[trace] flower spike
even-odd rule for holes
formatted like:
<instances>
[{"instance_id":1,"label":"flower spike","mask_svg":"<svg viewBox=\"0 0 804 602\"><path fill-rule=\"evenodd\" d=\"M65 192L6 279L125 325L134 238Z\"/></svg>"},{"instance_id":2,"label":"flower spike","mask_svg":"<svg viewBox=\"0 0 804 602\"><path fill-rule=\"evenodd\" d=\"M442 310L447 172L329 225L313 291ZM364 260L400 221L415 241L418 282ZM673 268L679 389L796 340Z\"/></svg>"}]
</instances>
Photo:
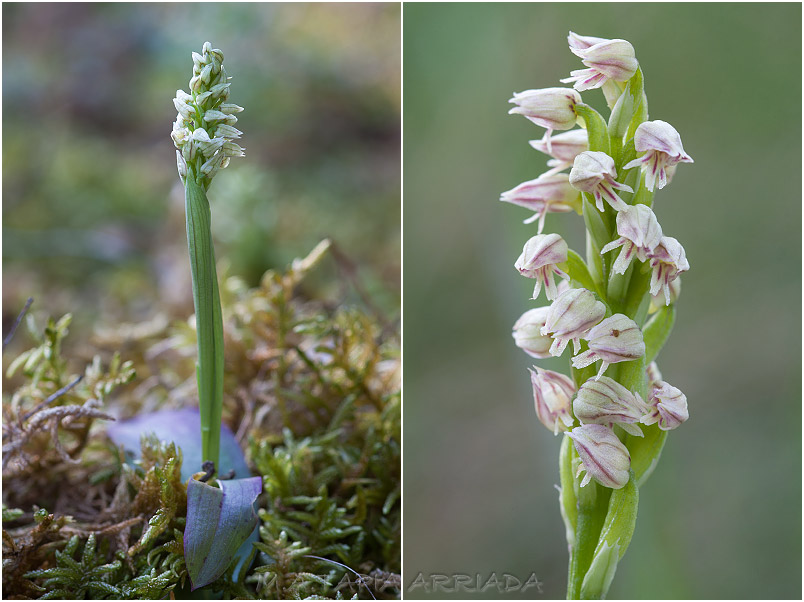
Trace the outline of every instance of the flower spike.
<instances>
[{"instance_id":1,"label":"flower spike","mask_svg":"<svg viewBox=\"0 0 804 602\"><path fill-rule=\"evenodd\" d=\"M634 141L637 152L645 152L643 156L634 160L623 166L624 171L641 165L645 172L645 184L648 190L653 192L658 180L658 189L663 189L673 175L668 173L669 168L676 166L679 162L694 163L693 159L684 152L679 133L669 123L659 120L645 122L639 125L634 136Z\"/></svg>"},{"instance_id":2,"label":"flower spike","mask_svg":"<svg viewBox=\"0 0 804 602\"><path fill-rule=\"evenodd\" d=\"M621 211L629 207L616 193L615 189L634 193L630 187L616 181L617 174L613 159L605 153L597 151L585 151L576 156L572 170L569 175L570 184L579 191L593 194L598 211L604 212L604 200L610 204L615 210Z\"/></svg>"},{"instance_id":3,"label":"flower spike","mask_svg":"<svg viewBox=\"0 0 804 602\"><path fill-rule=\"evenodd\" d=\"M553 278L554 274L569 280L569 276L555 265L567 261L568 247L563 238L559 234L552 233L550 234L540 234L530 238L525 245L522 253L515 263L515 267L523 276L536 279L532 300L537 298L544 283L547 299L552 301L557 295L556 285Z\"/></svg>"}]
</instances>

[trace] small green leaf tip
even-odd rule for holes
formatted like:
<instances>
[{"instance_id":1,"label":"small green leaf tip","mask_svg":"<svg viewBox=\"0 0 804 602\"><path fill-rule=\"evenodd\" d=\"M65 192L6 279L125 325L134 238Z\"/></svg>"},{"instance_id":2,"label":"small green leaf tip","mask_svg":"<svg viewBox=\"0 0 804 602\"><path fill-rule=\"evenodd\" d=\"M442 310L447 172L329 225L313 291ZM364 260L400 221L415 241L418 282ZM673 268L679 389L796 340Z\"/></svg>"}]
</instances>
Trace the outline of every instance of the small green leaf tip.
<instances>
[{"instance_id":1,"label":"small green leaf tip","mask_svg":"<svg viewBox=\"0 0 804 602\"><path fill-rule=\"evenodd\" d=\"M244 156L244 149L232 141L241 138L242 132L233 126L238 122L235 114L242 111L243 107L225 102L229 99L229 79L222 64L224 58L221 50L212 48L210 42L205 42L201 54L193 52L193 75L189 83L190 93L178 89L173 102L178 113L171 135L177 150L177 167L181 180L185 182L189 172L206 189L217 172L227 166L231 158Z\"/></svg>"}]
</instances>

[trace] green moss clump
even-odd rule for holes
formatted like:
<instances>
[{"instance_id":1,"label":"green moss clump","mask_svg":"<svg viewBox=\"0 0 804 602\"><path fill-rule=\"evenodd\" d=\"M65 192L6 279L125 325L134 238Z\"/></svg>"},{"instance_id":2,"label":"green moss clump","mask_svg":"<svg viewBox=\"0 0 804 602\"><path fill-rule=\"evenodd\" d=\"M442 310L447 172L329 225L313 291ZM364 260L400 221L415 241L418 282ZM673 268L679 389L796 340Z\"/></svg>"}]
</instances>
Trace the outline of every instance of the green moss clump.
<instances>
[{"instance_id":1,"label":"green moss clump","mask_svg":"<svg viewBox=\"0 0 804 602\"><path fill-rule=\"evenodd\" d=\"M242 444L253 473L263 475L264 493L258 500L260 541L254 545L252 567L234 580L234 563L222 577L203 589L225 598L395 598L400 594L401 458L400 442L399 341L395 326L365 305L349 307L342 302L346 283L338 279L331 298L305 297L305 276L326 264L330 246L327 240L283 273L268 271L255 289L233 276L221 281L226 356L224 419ZM99 329L93 344L93 358L78 383L61 351L69 319L49 323L37 346L9 366L12 397L3 399L4 426L9 418L17 430L4 431L4 447L13 443L13 457L3 469L4 513L3 534L3 591L8 598L127 598L150 599L190 596L183 554L183 533L186 514L186 486L181 480L181 445L143 438L141 458L133 465L93 426L113 408L118 416L133 416L148 408L172 408L195 404L195 332L192 321L165 322L161 317L152 324ZM39 422L39 430L30 429L31 417L45 410L78 407ZM118 351L122 348L131 360L122 363ZM44 401L66 387L70 387L43 406ZM36 514L38 507L56 508Z\"/></svg>"}]
</instances>

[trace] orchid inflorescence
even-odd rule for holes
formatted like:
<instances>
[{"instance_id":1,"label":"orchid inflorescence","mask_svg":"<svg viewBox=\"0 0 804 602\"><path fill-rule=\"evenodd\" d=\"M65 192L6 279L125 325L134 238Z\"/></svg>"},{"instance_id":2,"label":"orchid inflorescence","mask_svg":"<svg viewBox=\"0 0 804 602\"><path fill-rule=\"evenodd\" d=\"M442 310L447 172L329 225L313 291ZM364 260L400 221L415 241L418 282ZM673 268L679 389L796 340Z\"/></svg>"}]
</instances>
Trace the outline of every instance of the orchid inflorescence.
<instances>
[{"instance_id":1,"label":"orchid inflorescence","mask_svg":"<svg viewBox=\"0 0 804 602\"><path fill-rule=\"evenodd\" d=\"M668 432L688 419L687 399L679 389L663 381L654 360L672 328L680 285L679 274L690 269L683 246L664 233L652 208L655 191L668 185L679 162L694 162L683 148L678 132L664 120L649 121L642 73L632 45L627 41L582 36L569 32L569 47L587 66L561 81L574 87L531 90L513 94L511 114L520 114L546 130L542 139L529 142L533 148L550 156L547 172L502 194L499 199L534 211L526 223L538 221L537 234L528 240L514 266L522 275L536 280L532 299L537 299L543 286L550 305L527 310L514 325L515 344L536 359L561 355L572 341L571 377L539 367L530 372L537 417L554 434L562 433L560 501L570 547L569 598L605 596L617 563L629 543L636 514L638 490L655 467ZM546 214L573 212L583 216L586 227L586 260L569 248L561 235L543 233ZM583 101L579 92L601 88L611 113L608 121Z\"/></svg>"}]
</instances>

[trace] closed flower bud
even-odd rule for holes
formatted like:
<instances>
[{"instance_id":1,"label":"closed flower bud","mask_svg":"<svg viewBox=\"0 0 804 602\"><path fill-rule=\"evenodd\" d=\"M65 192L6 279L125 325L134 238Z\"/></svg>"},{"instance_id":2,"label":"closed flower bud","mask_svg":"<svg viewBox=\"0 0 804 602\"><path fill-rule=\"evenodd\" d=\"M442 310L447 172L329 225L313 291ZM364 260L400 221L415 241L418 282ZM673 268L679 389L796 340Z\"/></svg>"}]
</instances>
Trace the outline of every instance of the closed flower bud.
<instances>
[{"instance_id":1,"label":"closed flower bud","mask_svg":"<svg viewBox=\"0 0 804 602\"><path fill-rule=\"evenodd\" d=\"M622 168L627 170L641 165L645 173L645 185L649 191L653 191L658 180L658 188L661 189L669 182L668 169L682 162L694 163L693 159L684 152L679 133L668 123L660 120L643 122L637 129L634 136L634 141L637 152L644 152L643 156L628 163Z\"/></svg>"},{"instance_id":2,"label":"closed flower bud","mask_svg":"<svg viewBox=\"0 0 804 602\"><path fill-rule=\"evenodd\" d=\"M583 288L569 289L557 297L553 302L548 313L545 325L541 330L542 335L551 336L554 340L549 350L550 355L560 356L570 341L573 341L575 352L579 351L580 346L579 341L590 329L601 321L605 314L605 305L596 299L593 293Z\"/></svg>"},{"instance_id":3,"label":"closed flower bud","mask_svg":"<svg viewBox=\"0 0 804 602\"><path fill-rule=\"evenodd\" d=\"M611 428L597 424L590 424L577 427L568 433L581 460L577 475L583 471L587 471L580 485L585 486L593 478L603 486L615 489L621 488L627 484L630 478L629 472L631 460L628 450L618 438Z\"/></svg>"},{"instance_id":4,"label":"closed flower bud","mask_svg":"<svg viewBox=\"0 0 804 602\"><path fill-rule=\"evenodd\" d=\"M550 175L524 182L512 189L501 194L500 200L533 210L535 214L524 222L529 223L538 220L538 233L542 232L547 212L566 212L575 211L580 214L582 210L580 194L570 185L567 174Z\"/></svg>"},{"instance_id":5,"label":"closed flower bud","mask_svg":"<svg viewBox=\"0 0 804 602\"><path fill-rule=\"evenodd\" d=\"M680 390L664 381L660 380L652 385L648 403L650 410L648 414L642 418L641 423L648 425L658 423L660 429L665 431L674 429L689 418L687 401L686 397Z\"/></svg>"},{"instance_id":6,"label":"closed flower bud","mask_svg":"<svg viewBox=\"0 0 804 602\"><path fill-rule=\"evenodd\" d=\"M629 206L616 194L615 189L633 192L630 187L616 181L617 174L613 159L605 153L596 151L586 151L581 153L575 158L573 167L569 175L569 180L572 186L578 190L592 194L599 211L604 212L604 200L610 204L615 210L620 211L625 209Z\"/></svg>"},{"instance_id":7,"label":"closed flower bud","mask_svg":"<svg viewBox=\"0 0 804 602\"><path fill-rule=\"evenodd\" d=\"M186 177L187 173L187 167L186 162L183 157L180 151L176 150L177 162L177 167L180 178L184 181Z\"/></svg>"},{"instance_id":8,"label":"closed flower bud","mask_svg":"<svg viewBox=\"0 0 804 602\"><path fill-rule=\"evenodd\" d=\"M665 305L670 305L671 301L670 284L683 272L689 270L689 266L684 249L675 238L665 236L649 255L652 272L650 287L650 294L656 296L661 289L664 293Z\"/></svg>"},{"instance_id":9,"label":"closed flower bud","mask_svg":"<svg viewBox=\"0 0 804 602\"><path fill-rule=\"evenodd\" d=\"M571 412L571 399L575 392L575 387L571 378L556 372L536 368L536 371L530 370L536 412L539 419L547 428L556 434L560 431L566 431L572 427L574 422Z\"/></svg>"},{"instance_id":10,"label":"closed flower bud","mask_svg":"<svg viewBox=\"0 0 804 602\"><path fill-rule=\"evenodd\" d=\"M572 365L576 368L582 368L589 365L598 360L602 360L602 365L594 380L598 380L611 363L635 360L645 355L645 347L642 332L634 321L623 314L615 314L599 323L588 331L582 338L587 339L589 344L589 349L573 358Z\"/></svg>"},{"instance_id":11,"label":"closed flower bud","mask_svg":"<svg viewBox=\"0 0 804 602\"><path fill-rule=\"evenodd\" d=\"M545 324L550 307L541 307L526 311L516 322L513 327L513 337L517 346L532 357L539 359L551 357L549 350L553 342L550 337L541 334L541 329Z\"/></svg>"},{"instance_id":12,"label":"closed flower bud","mask_svg":"<svg viewBox=\"0 0 804 602\"><path fill-rule=\"evenodd\" d=\"M581 386L573 403L574 414L582 424L589 424L594 423L609 426L617 423L625 431L636 436L644 436L637 424L650 410L638 394L633 393L612 379L604 376L597 380L589 379Z\"/></svg>"},{"instance_id":13,"label":"closed flower bud","mask_svg":"<svg viewBox=\"0 0 804 602\"><path fill-rule=\"evenodd\" d=\"M663 233L653 211L647 206L642 204L632 205L618 212L616 221L619 238L603 247L601 255L619 247L623 247L612 268L616 273L624 274L635 256L642 262L646 261L649 253L653 251L661 240Z\"/></svg>"},{"instance_id":14,"label":"closed flower bud","mask_svg":"<svg viewBox=\"0 0 804 602\"><path fill-rule=\"evenodd\" d=\"M555 265L567 261L568 247L563 238L559 234L552 233L550 234L540 234L529 239L525 245L522 253L515 263L515 267L522 275L536 280L532 299L536 299L543 284L545 287L547 300L556 299L557 291L553 276L556 274L568 280L568 275Z\"/></svg>"},{"instance_id":15,"label":"closed flower bud","mask_svg":"<svg viewBox=\"0 0 804 602\"><path fill-rule=\"evenodd\" d=\"M517 105L508 114L521 114L537 125L546 128L544 140L549 154L551 150L550 136L553 130L569 130L575 126L577 119L575 105L581 102L580 94L571 88L550 88L524 91L516 94L508 101Z\"/></svg>"}]
</instances>

